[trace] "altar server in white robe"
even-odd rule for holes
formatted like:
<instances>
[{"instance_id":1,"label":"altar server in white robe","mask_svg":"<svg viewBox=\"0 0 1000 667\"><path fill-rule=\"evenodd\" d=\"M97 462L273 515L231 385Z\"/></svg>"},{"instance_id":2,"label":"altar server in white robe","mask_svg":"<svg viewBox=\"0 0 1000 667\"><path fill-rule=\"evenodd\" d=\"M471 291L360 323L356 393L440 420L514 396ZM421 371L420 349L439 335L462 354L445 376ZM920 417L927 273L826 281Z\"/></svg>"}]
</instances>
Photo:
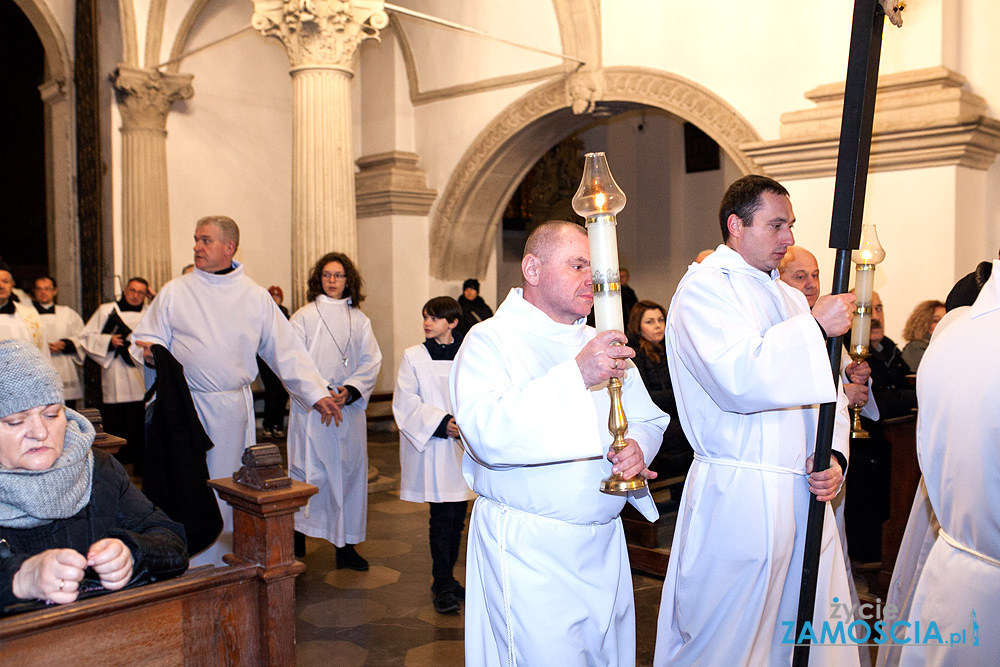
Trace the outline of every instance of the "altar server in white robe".
<instances>
[{"instance_id":1,"label":"altar server in white robe","mask_svg":"<svg viewBox=\"0 0 1000 667\"><path fill-rule=\"evenodd\" d=\"M527 240L522 265L523 289L512 289L493 317L473 327L463 343L452 370L451 391L455 415L467 448L462 467L467 481L479 497L474 504L468 537L465 636L466 665L497 667L501 665L635 665L636 634L631 574L620 514L627 498L600 492L600 482L615 469L627 477L656 475L646 469L659 447L669 418L653 404L631 359L634 355L623 332L609 331L598 334L584 322L593 305L589 245L582 226L559 222L540 225ZM605 382L612 377L623 378L623 403L628 421L627 447L618 455L609 448L613 439L608 429L610 402ZM627 497L650 521L659 516L646 488Z\"/></svg>"},{"instance_id":2,"label":"altar server in white robe","mask_svg":"<svg viewBox=\"0 0 1000 667\"><path fill-rule=\"evenodd\" d=\"M240 468L243 449L256 443L256 430L250 385L258 373L257 354L279 375L291 395L300 403L315 408L327 423L340 416L326 383L269 293L245 275L242 264L232 259L239 245L239 228L233 220L224 216L208 216L196 222L194 254L195 270L164 285L133 332L131 353L138 364L147 364L147 385L152 382L152 344L162 344L183 367L197 413L214 447L206 453L209 474L213 478L227 478ZM190 560L194 566L209 563L222 564L221 556L232 549L232 508L224 502L220 506L224 524L222 535L214 544Z\"/></svg>"},{"instance_id":3,"label":"altar server in white robe","mask_svg":"<svg viewBox=\"0 0 1000 667\"><path fill-rule=\"evenodd\" d=\"M71 407L76 401L83 398L83 390L81 370L86 355L80 343L79 336L84 324L79 314L70 307L54 304L58 291L55 280L49 276L43 276L36 279L33 286L34 306L39 315L50 351L52 364L58 373L63 384L64 398Z\"/></svg>"},{"instance_id":4,"label":"altar server in white robe","mask_svg":"<svg viewBox=\"0 0 1000 667\"><path fill-rule=\"evenodd\" d=\"M795 634L785 630L795 623L810 491L824 502L833 499L841 485L843 468L834 457L828 470L811 473L819 403L847 401L833 381L824 335L837 336L849 330L854 295L820 296L811 314L803 294L779 280L777 266L793 240L794 216L787 191L773 179L749 175L730 186L719 210L724 243L700 264L692 265L677 289L668 314L666 348L682 426L696 453L682 495L659 614L654 665L790 665ZM843 553L832 511L827 504L814 618L817 627L830 618L833 598L844 603L850 599ZM812 665L858 665L859 653L854 644L811 649ZM848 428L845 411L838 410L837 429ZM847 436L835 433L834 443Z\"/></svg>"},{"instance_id":5,"label":"altar server in white robe","mask_svg":"<svg viewBox=\"0 0 1000 667\"><path fill-rule=\"evenodd\" d=\"M105 431L125 439L127 443L118 456L123 462L132 463L136 474L141 475L145 436L145 406L143 400L146 390L141 364L137 365L129 353L130 335L144 315L149 291L147 281L140 277L132 277L126 284L119 301L101 304L84 326L80 338L83 349L101 368L102 402L100 409Z\"/></svg>"},{"instance_id":6,"label":"altar server in white robe","mask_svg":"<svg viewBox=\"0 0 1000 667\"><path fill-rule=\"evenodd\" d=\"M929 665L968 666L994 663L1000 649L1000 455L1000 260L993 260L993 271L973 305L963 311L933 338L921 362L917 380L918 403L917 452L929 502L940 526L922 570L916 574L917 582L908 619L912 629L906 634L912 645L898 649L899 664L905 667ZM924 641L931 622L937 625L943 641ZM952 633L962 633L963 645L948 645ZM913 641L918 620L921 627L920 645Z\"/></svg>"},{"instance_id":7,"label":"altar server in white robe","mask_svg":"<svg viewBox=\"0 0 1000 667\"><path fill-rule=\"evenodd\" d=\"M16 301L12 298L15 283L9 266L0 259L0 340L11 339L21 339L31 341L39 350L47 362L51 363L51 356L40 318L33 307L22 302Z\"/></svg>"},{"instance_id":8,"label":"altar server in white robe","mask_svg":"<svg viewBox=\"0 0 1000 667\"><path fill-rule=\"evenodd\" d=\"M319 491L295 517L295 530L305 535L327 540L337 546L337 566L363 571L368 569L368 563L354 547L365 540L367 523L368 467L366 408L380 369L382 357L369 320L359 308L363 298L363 281L352 261L342 253L329 253L316 262L308 282L307 303L292 316L291 325L334 393L333 397L341 411L342 419L336 428L324 428L317 414L309 412L300 405L293 405L290 416L288 439L289 473L291 477L318 486Z\"/></svg>"},{"instance_id":9,"label":"altar server in white robe","mask_svg":"<svg viewBox=\"0 0 1000 667\"><path fill-rule=\"evenodd\" d=\"M463 453L449 393L450 371L461 342L452 335L464 312L458 302L451 297L440 296L427 301L422 310L425 342L404 350L393 393L393 414L400 431L400 498L405 501L429 504L429 538L432 564L434 607L440 613L458 612L466 590L454 579L453 571L459 555L461 538L469 500L475 497L462 475L461 465Z\"/></svg>"}]
</instances>

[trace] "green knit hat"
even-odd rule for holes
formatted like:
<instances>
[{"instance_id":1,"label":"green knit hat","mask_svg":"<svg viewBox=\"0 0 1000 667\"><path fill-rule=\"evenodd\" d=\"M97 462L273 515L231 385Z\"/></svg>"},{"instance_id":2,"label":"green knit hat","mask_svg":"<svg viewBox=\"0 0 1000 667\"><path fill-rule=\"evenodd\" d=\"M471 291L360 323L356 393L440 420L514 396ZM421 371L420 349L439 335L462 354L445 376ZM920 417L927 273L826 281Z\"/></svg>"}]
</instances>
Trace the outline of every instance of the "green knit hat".
<instances>
[{"instance_id":1,"label":"green knit hat","mask_svg":"<svg viewBox=\"0 0 1000 667\"><path fill-rule=\"evenodd\" d=\"M46 362L37 348L29 341L17 339L0 341L0 418L40 406L64 402L62 382L56 371Z\"/></svg>"}]
</instances>

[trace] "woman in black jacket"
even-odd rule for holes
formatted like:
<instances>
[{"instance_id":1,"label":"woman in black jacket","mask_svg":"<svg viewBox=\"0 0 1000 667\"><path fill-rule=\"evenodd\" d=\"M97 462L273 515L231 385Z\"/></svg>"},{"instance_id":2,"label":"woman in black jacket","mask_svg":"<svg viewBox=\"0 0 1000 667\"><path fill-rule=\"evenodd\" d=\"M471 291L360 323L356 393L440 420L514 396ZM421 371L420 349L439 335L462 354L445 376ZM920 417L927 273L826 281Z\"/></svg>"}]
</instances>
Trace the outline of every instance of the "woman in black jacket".
<instances>
[{"instance_id":1,"label":"woman in black jacket","mask_svg":"<svg viewBox=\"0 0 1000 667\"><path fill-rule=\"evenodd\" d=\"M88 420L63 405L62 382L31 343L21 340L0 341L0 608L28 600L42 600L62 604L72 602L85 592L117 589L179 575L186 570L188 561L182 525L173 522L132 486L123 467L106 453L90 449L96 433Z\"/></svg>"},{"instance_id":2,"label":"woman in black jacket","mask_svg":"<svg viewBox=\"0 0 1000 667\"><path fill-rule=\"evenodd\" d=\"M669 477L686 474L693 459L693 451L685 437L679 421L677 408L668 368L665 347L665 333L666 311L660 304L643 299L631 309L627 326L630 346L636 351L634 362L653 402L671 417L670 422L664 434L662 445L651 467L663 476Z\"/></svg>"}]
</instances>

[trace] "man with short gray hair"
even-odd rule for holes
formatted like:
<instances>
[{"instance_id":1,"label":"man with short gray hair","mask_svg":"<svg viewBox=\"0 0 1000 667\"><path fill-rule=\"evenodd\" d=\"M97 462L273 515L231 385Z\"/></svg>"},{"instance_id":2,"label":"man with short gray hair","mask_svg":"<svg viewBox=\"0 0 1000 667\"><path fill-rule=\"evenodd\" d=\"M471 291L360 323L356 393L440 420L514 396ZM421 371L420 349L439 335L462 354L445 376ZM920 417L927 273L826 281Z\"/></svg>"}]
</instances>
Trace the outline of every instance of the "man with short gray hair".
<instances>
[{"instance_id":1,"label":"man with short gray hair","mask_svg":"<svg viewBox=\"0 0 1000 667\"><path fill-rule=\"evenodd\" d=\"M132 336L137 345L131 351L137 363L153 368L152 345L163 345L182 366L199 418L215 446L206 453L210 478L230 477L240 466L243 449L256 443L255 417L250 385L258 373L257 354L277 373L295 400L318 410L327 424L332 420L340 423L340 411L332 399L328 384L268 292L245 275L242 263L233 260L239 243L239 227L227 216L207 216L196 222L194 253L195 270L164 285ZM192 559L192 564L221 563L222 555L232 550L232 509L226 505L220 507L225 524L219 541Z\"/></svg>"}]
</instances>

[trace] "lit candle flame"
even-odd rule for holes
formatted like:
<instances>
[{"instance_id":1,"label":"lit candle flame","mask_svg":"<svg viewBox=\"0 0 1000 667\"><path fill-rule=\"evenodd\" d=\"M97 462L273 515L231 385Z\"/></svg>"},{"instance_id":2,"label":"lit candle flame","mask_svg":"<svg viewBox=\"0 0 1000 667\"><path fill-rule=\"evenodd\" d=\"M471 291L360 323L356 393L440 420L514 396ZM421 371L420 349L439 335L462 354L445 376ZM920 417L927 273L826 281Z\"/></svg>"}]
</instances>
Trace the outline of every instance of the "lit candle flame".
<instances>
[{"instance_id":1,"label":"lit candle flame","mask_svg":"<svg viewBox=\"0 0 1000 667\"><path fill-rule=\"evenodd\" d=\"M597 207L601 210L605 210L606 200L606 195L600 192L595 195L595 202Z\"/></svg>"}]
</instances>

